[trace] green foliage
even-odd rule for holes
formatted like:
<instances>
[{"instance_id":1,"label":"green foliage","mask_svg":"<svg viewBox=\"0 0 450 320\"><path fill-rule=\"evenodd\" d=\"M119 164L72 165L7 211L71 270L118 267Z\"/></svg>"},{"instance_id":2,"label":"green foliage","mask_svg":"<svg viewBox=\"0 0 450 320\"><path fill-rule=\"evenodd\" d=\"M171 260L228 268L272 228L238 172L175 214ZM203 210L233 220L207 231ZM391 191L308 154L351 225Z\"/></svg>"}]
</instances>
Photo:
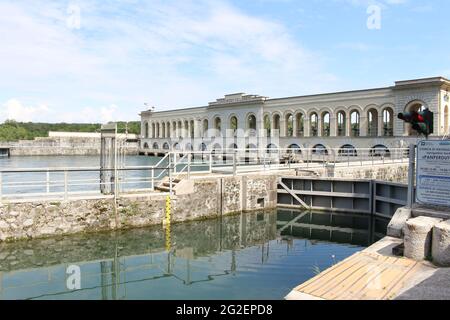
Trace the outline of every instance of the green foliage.
<instances>
[{"instance_id":1,"label":"green foliage","mask_svg":"<svg viewBox=\"0 0 450 320\"><path fill-rule=\"evenodd\" d=\"M48 132L51 131L74 132L99 132L101 125L99 124L87 124L85 123L81 124L71 123L73 124L65 123L34 123L30 122L26 123L21 122L17 122L13 120L8 120L1 124L0 125L0 141L32 140L36 137L48 137ZM128 122L128 133L135 134L140 134L140 122L136 121L132 122ZM127 122L118 122L118 132L124 132L127 126Z\"/></svg>"}]
</instances>

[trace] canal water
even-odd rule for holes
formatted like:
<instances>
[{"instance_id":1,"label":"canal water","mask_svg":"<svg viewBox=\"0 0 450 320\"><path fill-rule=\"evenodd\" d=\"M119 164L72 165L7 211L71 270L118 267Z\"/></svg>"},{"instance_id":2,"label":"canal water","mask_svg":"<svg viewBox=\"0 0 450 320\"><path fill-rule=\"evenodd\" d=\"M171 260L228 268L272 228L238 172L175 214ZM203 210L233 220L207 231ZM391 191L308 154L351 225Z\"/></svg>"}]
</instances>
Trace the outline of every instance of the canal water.
<instances>
[{"instance_id":1,"label":"canal water","mask_svg":"<svg viewBox=\"0 0 450 320\"><path fill-rule=\"evenodd\" d=\"M20 157L0 158L0 170L31 169L60 168L77 168L100 167L100 156L27 156L25 157ZM3 185L3 194L45 193L47 190L47 175L45 172L29 173L5 173L2 175ZM84 191L99 191L99 171L92 172L68 172L69 192ZM135 178L142 179L146 179L146 181L140 181L134 180L134 183L122 184L123 190L132 189L151 188L150 180L151 176L150 170L135 170L133 171L127 171L122 173L122 178L132 182ZM123 165L128 167L147 166L154 166L163 158L159 157L136 156L126 156ZM64 191L64 173L61 172L49 173L49 179L50 183L49 192L60 192ZM161 170L155 170L155 177L163 171Z\"/></svg>"},{"instance_id":2,"label":"canal water","mask_svg":"<svg viewBox=\"0 0 450 320\"><path fill-rule=\"evenodd\" d=\"M282 299L296 286L383 237L388 221L363 215L349 214L300 212L288 210L278 210L271 212L249 213L210 220L172 225L169 231L159 226L125 231L73 236L8 243L0 243L0 299L255 299Z\"/></svg>"}]
</instances>

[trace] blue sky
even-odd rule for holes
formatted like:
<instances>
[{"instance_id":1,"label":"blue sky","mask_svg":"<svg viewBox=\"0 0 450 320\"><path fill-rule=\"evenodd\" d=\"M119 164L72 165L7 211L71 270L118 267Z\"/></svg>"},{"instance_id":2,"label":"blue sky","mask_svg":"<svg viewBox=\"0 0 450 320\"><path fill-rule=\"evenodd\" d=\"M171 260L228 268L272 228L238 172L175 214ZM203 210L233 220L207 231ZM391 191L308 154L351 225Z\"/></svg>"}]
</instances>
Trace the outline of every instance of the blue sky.
<instances>
[{"instance_id":1,"label":"blue sky","mask_svg":"<svg viewBox=\"0 0 450 320\"><path fill-rule=\"evenodd\" d=\"M450 78L450 43L447 30L450 5L449 0L245 0L156 0L40 1L0 0L0 121L10 118L22 121L104 122L114 120L137 120L144 103L156 106L157 110L163 110L204 105L228 93L241 92L276 97L387 86L398 80L441 75ZM380 28L368 28L367 21L372 17L374 5L380 10Z\"/></svg>"}]
</instances>

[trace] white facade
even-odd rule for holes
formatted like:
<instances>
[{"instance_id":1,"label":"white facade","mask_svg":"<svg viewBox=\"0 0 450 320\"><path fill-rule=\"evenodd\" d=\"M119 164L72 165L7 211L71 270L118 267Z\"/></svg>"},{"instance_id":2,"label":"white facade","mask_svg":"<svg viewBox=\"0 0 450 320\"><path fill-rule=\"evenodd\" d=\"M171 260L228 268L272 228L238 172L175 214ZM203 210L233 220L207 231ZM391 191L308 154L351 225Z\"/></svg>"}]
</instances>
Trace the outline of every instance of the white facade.
<instances>
[{"instance_id":1,"label":"white facade","mask_svg":"<svg viewBox=\"0 0 450 320\"><path fill-rule=\"evenodd\" d=\"M440 77L396 82L393 87L273 99L256 95L232 94L202 107L160 112L146 111L141 113L142 131L141 147L142 151L163 150L194 150L233 149L280 147L311 148L317 147L336 148L351 146L358 148L371 148L382 145L388 148L405 147L419 138L416 132L397 118L398 113L423 107L428 108L435 114L434 129L434 136L443 136L448 134L450 121L449 114L450 102L449 98L450 80Z\"/></svg>"}]
</instances>

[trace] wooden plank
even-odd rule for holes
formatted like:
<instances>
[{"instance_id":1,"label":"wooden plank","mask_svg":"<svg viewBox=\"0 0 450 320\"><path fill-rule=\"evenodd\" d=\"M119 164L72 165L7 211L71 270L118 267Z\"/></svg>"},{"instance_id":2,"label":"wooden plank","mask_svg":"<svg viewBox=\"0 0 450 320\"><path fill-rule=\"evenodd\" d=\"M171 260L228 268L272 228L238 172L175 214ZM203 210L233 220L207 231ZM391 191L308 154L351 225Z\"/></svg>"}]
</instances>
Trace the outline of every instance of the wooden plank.
<instances>
[{"instance_id":1,"label":"wooden plank","mask_svg":"<svg viewBox=\"0 0 450 320\"><path fill-rule=\"evenodd\" d=\"M341 263L335 266L330 268L326 275L322 277L317 279L309 284L305 287L301 289L301 291L307 293L311 294L316 295L315 291L332 282L338 277L342 275L346 275L346 272L355 265L359 265L361 262L358 255L350 261L346 261L345 263Z\"/></svg>"}]
</instances>

